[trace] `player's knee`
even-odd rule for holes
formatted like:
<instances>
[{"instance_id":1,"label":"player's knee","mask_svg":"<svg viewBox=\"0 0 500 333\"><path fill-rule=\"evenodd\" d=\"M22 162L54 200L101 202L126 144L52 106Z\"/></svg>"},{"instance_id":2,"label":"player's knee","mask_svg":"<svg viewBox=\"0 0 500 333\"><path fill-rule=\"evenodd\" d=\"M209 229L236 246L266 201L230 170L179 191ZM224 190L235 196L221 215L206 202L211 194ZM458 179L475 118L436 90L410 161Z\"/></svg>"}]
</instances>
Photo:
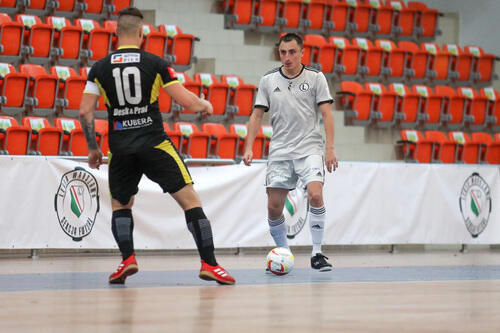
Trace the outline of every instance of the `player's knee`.
<instances>
[{"instance_id":1,"label":"player's knee","mask_svg":"<svg viewBox=\"0 0 500 333\"><path fill-rule=\"evenodd\" d=\"M275 220L281 217L283 213L283 207L277 202L269 202L268 205L268 211L269 219L274 220Z\"/></svg>"},{"instance_id":2,"label":"player's knee","mask_svg":"<svg viewBox=\"0 0 500 333\"><path fill-rule=\"evenodd\" d=\"M308 194L309 202L309 204L313 207L319 207L323 206L323 200L322 193L320 192L313 192Z\"/></svg>"}]
</instances>

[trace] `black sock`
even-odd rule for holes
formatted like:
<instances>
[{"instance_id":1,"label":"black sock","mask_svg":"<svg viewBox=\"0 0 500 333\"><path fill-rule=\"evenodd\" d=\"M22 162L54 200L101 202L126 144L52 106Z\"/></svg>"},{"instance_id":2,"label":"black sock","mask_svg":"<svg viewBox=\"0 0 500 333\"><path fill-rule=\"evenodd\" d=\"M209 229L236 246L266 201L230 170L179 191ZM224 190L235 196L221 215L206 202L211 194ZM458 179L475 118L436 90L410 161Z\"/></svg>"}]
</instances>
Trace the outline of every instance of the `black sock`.
<instances>
[{"instance_id":1,"label":"black sock","mask_svg":"<svg viewBox=\"0 0 500 333\"><path fill-rule=\"evenodd\" d=\"M120 210L113 211L112 218L112 232L116 242L118 245L124 261L134 253L133 236L133 230L134 224L132 214L130 209L122 209Z\"/></svg>"},{"instance_id":2,"label":"black sock","mask_svg":"<svg viewBox=\"0 0 500 333\"><path fill-rule=\"evenodd\" d=\"M214 253L214 249L212 233L211 226L209 221L206 217L201 207L197 207L185 211L185 215L187 224L189 230L192 234L197 246L201 259L205 261L208 264L213 266L217 265Z\"/></svg>"}]
</instances>

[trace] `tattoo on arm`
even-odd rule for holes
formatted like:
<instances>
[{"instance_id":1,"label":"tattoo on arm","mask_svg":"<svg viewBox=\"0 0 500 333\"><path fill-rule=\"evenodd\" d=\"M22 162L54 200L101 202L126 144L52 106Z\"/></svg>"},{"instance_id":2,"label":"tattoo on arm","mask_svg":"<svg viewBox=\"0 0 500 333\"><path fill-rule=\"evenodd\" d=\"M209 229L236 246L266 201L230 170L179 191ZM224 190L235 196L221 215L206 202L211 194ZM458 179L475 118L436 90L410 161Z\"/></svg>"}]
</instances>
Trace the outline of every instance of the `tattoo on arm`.
<instances>
[{"instance_id":1,"label":"tattoo on arm","mask_svg":"<svg viewBox=\"0 0 500 333\"><path fill-rule=\"evenodd\" d=\"M96 137L94 121L93 119L90 121L86 119L82 119L81 123L83 132L86 139L89 150L97 150L98 148Z\"/></svg>"}]
</instances>

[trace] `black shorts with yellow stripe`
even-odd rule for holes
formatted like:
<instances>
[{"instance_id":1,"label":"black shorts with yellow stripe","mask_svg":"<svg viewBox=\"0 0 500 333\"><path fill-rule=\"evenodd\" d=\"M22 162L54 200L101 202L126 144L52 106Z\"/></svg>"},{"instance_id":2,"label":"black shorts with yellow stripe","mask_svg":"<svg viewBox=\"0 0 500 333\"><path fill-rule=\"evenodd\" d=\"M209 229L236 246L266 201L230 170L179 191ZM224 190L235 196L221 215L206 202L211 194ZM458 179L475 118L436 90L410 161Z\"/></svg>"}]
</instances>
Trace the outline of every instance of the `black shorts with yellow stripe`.
<instances>
[{"instance_id":1,"label":"black shorts with yellow stripe","mask_svg":"<svg viewBox=\"0 0 500 333\"><path fill-rule=\"evenodd\" d=\"M164 193L174 193L178 191L188 184L193 183L191 176L184 162L169 138L158 145L140 152L129 154L109 154L109 172L108 174L111 197L119 201L122 205L126 205L130 200L130 198L138 192L138 185L143 174L153 181L160 185Z\"/></svg>"}]
</instances>

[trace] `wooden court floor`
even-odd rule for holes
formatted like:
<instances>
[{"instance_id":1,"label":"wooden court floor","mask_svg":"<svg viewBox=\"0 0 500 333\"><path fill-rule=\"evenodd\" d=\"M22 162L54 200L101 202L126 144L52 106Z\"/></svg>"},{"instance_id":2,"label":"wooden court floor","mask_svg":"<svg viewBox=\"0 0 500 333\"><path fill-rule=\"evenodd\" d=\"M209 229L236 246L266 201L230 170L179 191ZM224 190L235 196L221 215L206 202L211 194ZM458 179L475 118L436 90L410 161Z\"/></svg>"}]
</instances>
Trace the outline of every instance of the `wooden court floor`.
<instances>
[{"instance_id":1,"label":"wooden court floor","mask_svg":"<svg viewBox=\"0 0 500 333\"><path fill-rule=\"evenodd\" d=\"M473 251L466 253L447 251L390 254L379 252L325 253L334 262L335 268L332 272L313 272L309 267L309 253L296 253L296 266L290 275L279 277L264 273L265 253L252 253L236 255L219 255L217 260L237 278L236 286L221 286L197 279L198 257L193 255L137 255L140 273L129 278L125 287L109 287L105 279L120 261L114 256L42 257L38 259L20 258L0 258L0 332L263 332L500 332L500 251Z\"/></svg>"}]
</instances>

